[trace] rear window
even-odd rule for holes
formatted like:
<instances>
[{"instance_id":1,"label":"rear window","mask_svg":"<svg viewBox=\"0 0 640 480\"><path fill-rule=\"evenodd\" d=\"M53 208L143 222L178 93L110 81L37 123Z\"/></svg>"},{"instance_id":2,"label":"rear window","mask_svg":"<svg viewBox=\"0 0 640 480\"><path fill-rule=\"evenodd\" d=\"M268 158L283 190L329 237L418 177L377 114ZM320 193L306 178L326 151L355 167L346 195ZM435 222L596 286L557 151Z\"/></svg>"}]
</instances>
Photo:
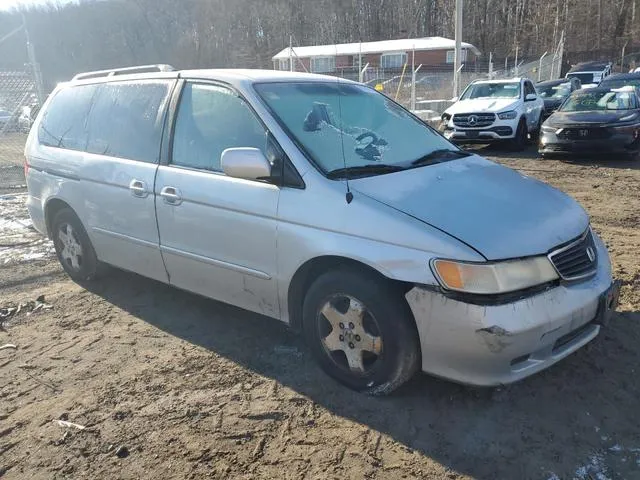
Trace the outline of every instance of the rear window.
<instances>
[{"instance_id":1,"label":"rear window","mask_svg":"<svg viewBox=\"0 0 640 480\"><path fill-rule=\"evenodd\" d=\"M69 87L58 92L52 100L39 126L38 137L41 144L53 147L85 151L92 153L153 163L157 162L159 157L163 118L170 85L170 81L136 81L134 82L119 82Z\"/></svg>"}]
</instances>

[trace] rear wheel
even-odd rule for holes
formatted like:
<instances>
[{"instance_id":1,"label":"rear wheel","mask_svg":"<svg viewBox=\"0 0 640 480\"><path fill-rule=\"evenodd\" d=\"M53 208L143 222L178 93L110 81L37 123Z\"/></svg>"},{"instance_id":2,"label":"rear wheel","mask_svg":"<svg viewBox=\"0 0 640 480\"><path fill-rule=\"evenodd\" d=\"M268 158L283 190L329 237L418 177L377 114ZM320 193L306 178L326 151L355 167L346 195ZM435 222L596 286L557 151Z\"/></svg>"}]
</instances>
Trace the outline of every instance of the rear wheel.
<instances>
[{"instance_id":1,"label":"rear wheel","mask_svg":"<svg viewBox=\"0 0 640 480\"><path fill-rule=\"evenodd\" d=\"M535 129L529 135L532 143L537 144L540 137L541 128L542 124L542 116L541 114L536 125Z\"/></svg>"},{"instance_id":2,"label":"rear wheel","mask_svg":"<svg viewBox=\"0 0 640 480\"><path fill-rule=\"evenodd\" d=\"M326 273L319 277L310 288L304 300L303 315L305 337L316 359L326 373L352 389L372 395L382 395L390 393L409 379L419 368L419 342L412 314L402 296L402 292L390 282L351 270L340 270Z\"/></svg>"},{"instance_id":3,"label":"rear wheel","mask_svg":"<svg viewBox=\"0 0 640 480\"><path fill-rule=\"evenodd\" d=\"M52 225L52 234L55 250L58 258L63 268L72 279L79 282L87 281L95 278L98 273L100 266L91 242L82 224L75 213L71 210L66 208L61 210L55 215Z\"/></svg>"}]
</instances>

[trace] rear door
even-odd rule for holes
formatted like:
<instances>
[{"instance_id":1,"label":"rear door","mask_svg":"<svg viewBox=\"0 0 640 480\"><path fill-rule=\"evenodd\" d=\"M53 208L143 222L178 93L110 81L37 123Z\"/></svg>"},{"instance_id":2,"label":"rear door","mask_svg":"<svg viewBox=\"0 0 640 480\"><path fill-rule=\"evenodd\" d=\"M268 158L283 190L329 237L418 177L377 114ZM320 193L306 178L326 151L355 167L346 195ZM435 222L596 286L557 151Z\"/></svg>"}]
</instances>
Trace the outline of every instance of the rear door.
<instances>
[{"instance_id":1,"label":"rear door","mask_svg":"<svg viewBox=\"0 0 640 480\"><path fill-rule=\"evenodd\" d=\"M544 103L542 99L537 93L536 89L530 81L526 80L524 83L524 108L529 130L532 131L537 128ZM528 101L526 99L529 94L536 95L536 100Z\"/></svg>"},{"instance_id":2,"label":"rear door","mask_svg":"<svg viewBox=\"0 0 640 480\"><path fill-rule=\"evenodd\" d=\"M99 259L110 264L162 281L168 281L159 247L159 238L156 221L153 189L159 158L163 126L169 97L175 80L140 80L103 83L98 86L87 121L88 137L82 170L86 188L84 203L85 224L94 244Z\"/></svg>"},{"instance_id":3,"label":"rear door","mask_svg":"<svg viewBox=\"0 0 640 480\"><path fill-rule=\"evenodd\" d=\"M277 215L280 187L264 181L246 180L228 177L221 171L220 160L223 150L235 147L252 147L260 149L270 158L271 140L265 128L248 104L232 89L224 85L202 82L187 82L182 91L176 117L169 158L158 169L155 191L157 216L161 248L171 284L219 300L270 316L278 317L276 251Z\"/></svg>"}]
</instances>

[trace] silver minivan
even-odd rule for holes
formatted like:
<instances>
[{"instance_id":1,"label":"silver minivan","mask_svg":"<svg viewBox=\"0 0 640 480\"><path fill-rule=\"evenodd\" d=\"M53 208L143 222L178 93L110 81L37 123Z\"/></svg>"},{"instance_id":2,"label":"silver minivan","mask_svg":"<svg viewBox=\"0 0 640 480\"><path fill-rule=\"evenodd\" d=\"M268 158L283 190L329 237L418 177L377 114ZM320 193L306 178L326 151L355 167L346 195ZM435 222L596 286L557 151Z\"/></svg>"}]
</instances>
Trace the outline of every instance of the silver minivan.
<instances>
[{"instance_id":1,"label":"silver minivan","mask_svg":"<svg viewBox=\"0 0 640 480\"><path fill-rule=\"evenodd\" d=\"M108 264L280 320L301 331L323 370L352 389L372 394L387 394L405 382L418 370L466 384L490 386L513 382L548 367L595 338L617 302L618 284L613 282L609 256L603 243L590 227L588 215L573 199L545 184L456 147L389 98L362 84L326 76L261 70L214 70L176 71L165 65L80 74L55 89L37 117L26 144L28 209L36 229L52 238L64 270L77 282L90 281Z\"/></svg>"}]
</instances>

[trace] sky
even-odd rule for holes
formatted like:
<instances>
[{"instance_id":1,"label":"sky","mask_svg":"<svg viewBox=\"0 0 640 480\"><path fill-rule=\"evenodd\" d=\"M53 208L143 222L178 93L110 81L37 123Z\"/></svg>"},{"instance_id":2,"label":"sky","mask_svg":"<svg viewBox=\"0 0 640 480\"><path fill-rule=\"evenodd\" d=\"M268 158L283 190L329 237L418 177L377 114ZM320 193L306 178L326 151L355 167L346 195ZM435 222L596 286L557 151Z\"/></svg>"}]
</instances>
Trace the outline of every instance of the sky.
<instances>
[{"instance_id":1,"label":"sky","mask_svg":"<svg viewBox=\"0 0 640 480\"><path fill-rule=\"evenodd\" d=\"M0 0L0 10L8 10L15 7L20 6L32 6L43 5L49 3L57 3L61 4L68 3L76 0Z\"/></svg>"}]
</instances>

